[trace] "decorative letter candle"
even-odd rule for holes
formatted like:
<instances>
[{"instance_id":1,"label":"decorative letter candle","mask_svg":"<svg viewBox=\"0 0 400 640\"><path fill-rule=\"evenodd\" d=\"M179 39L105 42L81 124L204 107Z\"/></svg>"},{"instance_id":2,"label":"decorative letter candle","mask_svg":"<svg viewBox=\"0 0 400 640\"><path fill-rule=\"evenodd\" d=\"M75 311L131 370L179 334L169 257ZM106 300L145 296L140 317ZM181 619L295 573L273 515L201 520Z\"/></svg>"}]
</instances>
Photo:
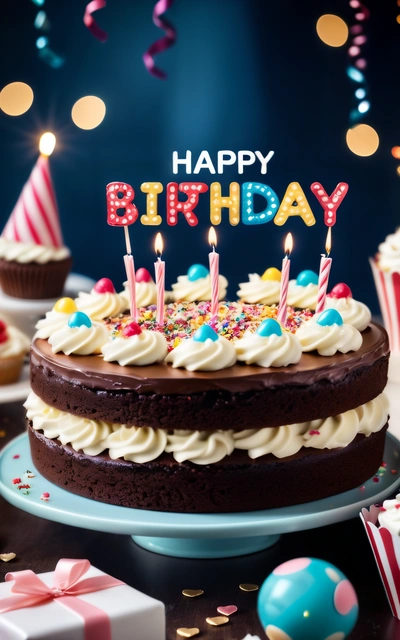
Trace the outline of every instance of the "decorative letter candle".
<instances>
[{"instance_id":1,"label":"decorative letter candle","mask_svg":"<svg viewBox=\"0 0 400 640\"><path fill-rule=\"evenodd\" d=\"M291 253L293 246L293 241L292 234L288 233L286 237L285 244L285 256L282 262L281 284L280 295L280 299L277 319L284 327L286 323L287 307L287 297L289 281L290 267L290 261L289 257Z\"/></svg>"},{"instance_id":2,"label":"decorative letter candle","mask_svg":"<svg viewBox=\"0 0 400 640\"><path fill-rule=\"evenodd\" d=\"M327 292L332 259L329 257L331 249L331 228L330 226L327 233L326 244L326 254L322 254L321 257L319 277L318 286L318 294L316 312L317 314L322 312L324 309Z\"/></svg>"},{"instance_id":3,"label":"decorative letter candle","mask_svg":"<svg viewBox=\"0 0 400 640\"><path fill-rule=\"evenodd\" d=\"M157 307L156 320L158 324L164 324L164 308L165 286L165 262L161 260L163 248L163 242L161 233L157 233L155 244L155 249L157 256L157 260L155 263L155 275L157 291Z\"/></svg>"},{"instance_id":4,"label":"decorative letter candle","mask_svg":"<svg viewBox=\"0 0 400 640\"><path fill-rule=\"evenodd\" d=\"M219 254L215 250L217 242L216 233L214 227L210 227L208 239L209 243L213 250L209 254L209 263L211 282L211 310L212 320L215 320L218 313L219 305Z\"/></svg>"}]
</instances>

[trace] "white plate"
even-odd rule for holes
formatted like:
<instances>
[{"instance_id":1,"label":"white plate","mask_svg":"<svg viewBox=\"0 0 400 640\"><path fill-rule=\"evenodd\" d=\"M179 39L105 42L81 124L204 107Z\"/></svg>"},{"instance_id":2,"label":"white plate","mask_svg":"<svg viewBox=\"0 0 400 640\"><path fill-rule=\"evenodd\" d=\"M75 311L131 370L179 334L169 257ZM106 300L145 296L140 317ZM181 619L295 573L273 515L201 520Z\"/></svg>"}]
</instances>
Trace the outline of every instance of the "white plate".
<instances>
[{"instance_id":1,"label":"white plate","mask_svg":"<svg viewBox=\"0 0 400 640\"><path fill-rule=\"evenodd\" d=\"M0 385L0 404L10 403L15 402L21 401L21 402L25 401L30 392L30 374L29 376L30 369L29 364L25 364L23 368L21 376L18 382L12 384L4 385Z\"/></svg>"}]
</instances>

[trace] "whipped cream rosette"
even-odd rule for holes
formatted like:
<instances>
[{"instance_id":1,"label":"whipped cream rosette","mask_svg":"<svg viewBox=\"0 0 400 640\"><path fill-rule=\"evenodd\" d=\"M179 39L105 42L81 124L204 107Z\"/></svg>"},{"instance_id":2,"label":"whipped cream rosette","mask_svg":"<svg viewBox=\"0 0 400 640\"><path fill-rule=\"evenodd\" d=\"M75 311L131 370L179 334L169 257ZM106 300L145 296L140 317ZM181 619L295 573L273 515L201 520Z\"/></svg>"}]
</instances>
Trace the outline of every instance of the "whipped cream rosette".
<instances>
[{"instance_id":1,"label":"whipped cream rosette","mask_svg":"<svg viewBox=\"0 0 400 640\"><path fill-rule=\"evenodd\" d=\"M136 305L138 308L143 307L147 307L151 305L155 305L157 301L157 290L156 285L148 270L144 268L141 268L136 271L135 279L136 277ZM124 290L119 295L123 297L125 301L125 310L130 309L130 294L128 281L123 282Z\"/></svg>"},{"instance_id":2,"label":"whipped cream rosette","mask_svg":"<svg viewBox=\"0 0 400 640\"><path fill-rule=\"evenodd\" d=\"M337 310L342 317L344 323L351 325L360 331L364 331L368 326L371 321L371 312L367 306L363 303L353 299L351 290L345 283L338 283L327 296L325 302L325 309L333 308Z\"/></svg>"},{"instance_id":3,"label":"whipped cream rosette","mask_svg":"<svg viewBox=\"0 0 400 640\"><path fill-rule=\"evenodd\" d=\"M208 325L202 325L195 333L191 339L184 340L174 349L170 352L164 362L171 363L173 368L184 368L189 371L216 371L233 366L237 360L235 348L232 343L225 338L219 335Z\"/></svg>"},{"instance_id":4,"label":"whipped cream rosette","mask_svg":"<svg viewBox=\"0 0 400 640\"><path fill-rule=\"evenodd\" d=\"M245 303L254 304L258 303L270 305L279 303L280 293L281 272L277 269L273 267L266 270L261 277L258 273L248 274L249 282L240 283L237 293L238 298Z\"/></svg>"},{"instance_id":5,"label":"whipped cream rosette","mask_svg":"<svg viewBox=\"0 0 400 640\"><path fill-rule=\"evenodd\" d=\"M172 291L168 294L171 299L175 301L180 301L191 302L211 300L212 291L211 290L211 277L208 269L202 265L198 264L194 264L189 269L187 274L178 277L177 282L172 285ZM219 300L224 300L226 296L228 283L227 279L223 276L219 274Z\"/></svg>"},{"instance_id":6,"label":"whipped cream rosette","mask_svg":"<svg viewBox=\"0 0 400 640\"><path fill-rule=\"evenodd\" d=\"M248 330L244 333L243 337L235 342L235 347L238 361L244 362L249 365L254 364L264 367L280 367L294 364L299 362L302 354L302 348L298 337L290 332L282 329L280 323L274 319L268 318L260 324L255 333Z\"/></svg>"},{"instance_id":7,"label":"whipped cream rosette","mask_svg":"<svg viewBox=\"0 0 400 640\"><path fill-rule=\"evenodd\" d=\"M101 353L102 346L107 342L109 335L108 331L104 325L97 322L92 322L86 314L78 310L70 316L67 324L60 329L51 334L48 341L52 348L53 353L57 353L61 352L67 355L92 355Z\"/></svg>"},{"instance_id":8,"label":"whipped cream rosette","mask_svg":"<svg viewBox=\"0 0 400 640\"><path fill-rule=\"evenodd\" d=\"M300 273L296 279L289 282L287 301L287 304L295 308L316 310L318 291L318 274L310 270L305 270Z\"/></svg>"},{"instance_id":9,"label":"whipped cream rosette","mask_svg":"<svg viewBox=\"0 0 400 640\"><path fill-rule=\"evenodd\" d=\"M117 293L111 280L107 278L101 278L95 285L90 293L80 292L75 301L78 310L83 312L93 320L100 321L108 317L114 317L126 309L126 301L123 295Z\"/></svg>"},{"instance_id":10,"label":"whipped cream rosette","mask_svg":"<svg viewBox=\"0 0 400 640\"><path fill-rule=\"evenodd\" d=\"M117 362L122 366L134 365L137 366L144 366L163 361L168 352L167 342L164 335L158 331L142 330L136 322L131 322L124 327L121 336L111 337L103 346L102 351L103 357L106 362Z\"/></svg>"},{"instance_id":11,"label":"whipped cream rosette","mask_svg":"<svg viewBox=\"0 0 400 640\"><path fill-rule=\"evenodd\" d=\"M52 310L46 313L45 317L37 322L35 338L48 339L51 334L64 327L67 323L71 314L77 311L77 307L75 301L70 298L62 298L56 302Z\"/></svg>"},{"instance_id":12,"label":"whipped cream rosette","mask_svg":"<svg viewBox=\"0 0 400 640\"><path fill-rule=\"evenodd\" d=\"M327 309L302 325L298 330L296 334L301 344L303 352L317 351L322 356L333 356L336 352L346 353L360 349L363 340L360 332L353 325L344 324L340 313L334 309Z\"/></svg>"},{"instance_id":13,"label":"whipped cream rosette","mask_svg":"<svg viewBox=\"0 0 400 640\"><path fill-rule=\"evenodd\" d=\"M70 251L66 246L57 247L40 244L19 242L0 236L0 258L9 261L15 261L21 264L25 264L33 262L40 264L45 264L51 261L60 261L70 256Z\"/></svg>"}]
</instances>

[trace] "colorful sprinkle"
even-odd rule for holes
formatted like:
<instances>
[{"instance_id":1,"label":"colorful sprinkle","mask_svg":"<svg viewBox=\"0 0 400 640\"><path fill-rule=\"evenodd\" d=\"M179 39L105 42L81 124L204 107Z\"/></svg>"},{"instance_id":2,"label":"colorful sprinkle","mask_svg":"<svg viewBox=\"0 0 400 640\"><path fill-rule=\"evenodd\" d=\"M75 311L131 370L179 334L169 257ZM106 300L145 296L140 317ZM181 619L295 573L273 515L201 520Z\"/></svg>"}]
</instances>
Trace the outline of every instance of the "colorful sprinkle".
<instances>
[{"instance_id":1,"label":"colorful sprinkle","mask_svg":"<svg viewBox=\"0 0 400 640\"><path fill-rule=\"evenodd\" d=\"M44 501L48 501L50 497L50 493L46 492L45 492L41 494L40 499Z\"/></svg>"},{"instance_id":2,"label":"colorful sprinkle","mask_svg":"<svg viewBox=\"0 0 400 640\"><path fill-rule=\"evenodd\" d=\"M21 478L17 477L13 479L12 482L14 485L17 484L21 484L22 482Z\"/></svg>"},{"instance_id":3,"label":"colorful sprinkle","mask_svg":"<svg viewBox=\"0 0 400 640\"><path fill-rule=\"evenodd\" d=\"M19 459L20 458L20 454L15 454L13 457L13 459Z\"/></svg>"},{"instance_id":4,"label":"colorful sprinkle","mask_svg":"<svg viewBox=\"0 0 400 640\"><path fill-rule=\"evenodd\" d=\"M242 591L249 592L256 591L260 588L259 587L257 584L247 583L243 583L239 585L239 589L241 589Z\"/></svg>"},{"instance_id":5,"label":"colorful sprinkle","mask_svg":"<svg viewBox=\"0 0 400 640\"><path fill-rule=\"evenodd\" d=\"M373 479L374 484L375 483L378 483L379 481L379 479L376 475Z\"/></svg>"},{"instance_id":6,"label":"colorful sprinkle","mask_svg":"<svg viewBox=\"0 0 400 640\"><path fill-rule=\"evenodd\" d=\"M309 433L309 435L320 435L320 431L316 430L310 430Z\"/></svg>"}]
</instances>

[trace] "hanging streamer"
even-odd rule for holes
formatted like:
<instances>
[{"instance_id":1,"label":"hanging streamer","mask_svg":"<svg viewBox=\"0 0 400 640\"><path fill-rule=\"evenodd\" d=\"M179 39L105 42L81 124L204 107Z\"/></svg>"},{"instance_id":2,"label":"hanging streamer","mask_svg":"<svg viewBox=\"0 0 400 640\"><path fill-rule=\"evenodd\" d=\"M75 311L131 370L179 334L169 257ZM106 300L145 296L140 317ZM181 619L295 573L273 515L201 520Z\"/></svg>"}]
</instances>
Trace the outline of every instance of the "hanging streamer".
<instances>
[{"instance_id":1,"label":"hanging streamer","mask_svg":"<svg viewBox=\"0 0 400 640\"><path fill-rule=\"evenodd\" d=\"M148 71L154 76L160 79L166 79L166 73L160 69L155 65L154 56L158 55L173 45L176 40L176 30L166 19L162 19L160 16L173 6L174 0L158 0L153 11L153 21L155 25L164 31L166 35L153 43L143 55L143 61Z\"/></svg>"},{"instance_id":2,"label":"hanging streamer","mask_svg":"<svg viewBox=\"0 0 400 640\"><path fill-rule=\"evenodd\" d=\"M106 0L92 0L86 5L83 21L85 25L94 37L98 39L102 43L106 42L108 38L107 32L100 28L92 14L97 11L106 7Z\"/></svg>"},{"instance_id":3,"label":"hanging streamer","mask_svg":"<svg viewBox=\"0 0 400 640\"><path fill-rule=\"evenodd\" d=\"M368 98L368 87L365 74L365 70L367 67L367 62L364 51L365 46L368 40L365 27L366 22L370 16L370 12L360 0L350 0L349 5L354 11L354 23L350 28L350 38L348 51L349 61L347 69L347 75L356 86L354 94L355 98L355 105L350 114L350 125L353 125L363 120L363 115L370 110L370 102Z\"/></svg>"}]
</instances>

